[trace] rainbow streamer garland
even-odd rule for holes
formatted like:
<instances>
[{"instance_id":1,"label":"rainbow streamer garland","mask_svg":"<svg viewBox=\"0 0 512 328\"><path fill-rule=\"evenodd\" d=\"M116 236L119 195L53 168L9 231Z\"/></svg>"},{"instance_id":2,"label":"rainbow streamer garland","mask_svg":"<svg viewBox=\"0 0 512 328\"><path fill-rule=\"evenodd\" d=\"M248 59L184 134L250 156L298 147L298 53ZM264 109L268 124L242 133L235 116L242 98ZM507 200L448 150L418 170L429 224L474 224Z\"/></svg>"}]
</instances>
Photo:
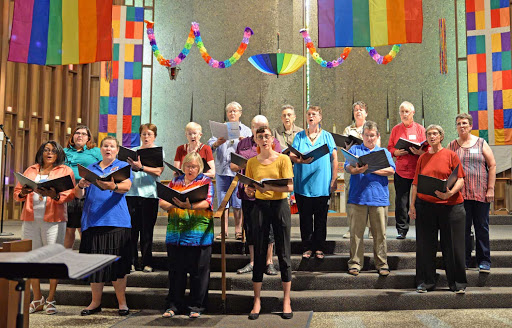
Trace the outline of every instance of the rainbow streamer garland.
<instances>
[{"instance_id":1,"label":"rainbow streamer garland","mask_svg":"<svg viewBox=\"0 0 512 328\"><path fill-rule=\"evenodd\" d=\"M299 32L302 36L311 55L315 61L317 63L323 67L329 68L333 68L338 66L344 62L350 53L352 47L345 47L343 52L338 59L329 62L324 60L316 51L316 49L306 29L301 29Z\"/></svg>"},{"instance_id":2,"label":"rainbow streamer garland","mask_svg":"<svg viewBox=\"0 0 512 328\"><path fill-rule=\"evenodd\" d=\"M197 22L193 22L187 40L183 49L174 59L170 60L163 57L160 52L156 43L154 32L154 22L145 20L148 38L152 47L152 50L154 55L162 66L171 67L175 67L183 61L189 53L192 46L195 42L199 50L202 57L208 65L214 68L225 68L229 67L238 61L245 51L249 42L250 37L254 34L250 27L246 27L244 31L244 37L238 49L229 59L222 61L218 61L212 58L208 53L202 41L199 28L199 24Z\"/></svg>"},{"instance_id":3,"label":"rainbow streamer garland","mask_svg":"<svg viewBox=\"0 0 512 328\"><path fill-rule=\"evenodd\" d=\"M380 65L381 64L385 65L391 62L396 56L400 50L401 44L395 44L387 55L383 56L382 56L376 51L374 47L366 47L366 49L371 57L373 58L375 62Z\"/></svg>"}]
</instances>

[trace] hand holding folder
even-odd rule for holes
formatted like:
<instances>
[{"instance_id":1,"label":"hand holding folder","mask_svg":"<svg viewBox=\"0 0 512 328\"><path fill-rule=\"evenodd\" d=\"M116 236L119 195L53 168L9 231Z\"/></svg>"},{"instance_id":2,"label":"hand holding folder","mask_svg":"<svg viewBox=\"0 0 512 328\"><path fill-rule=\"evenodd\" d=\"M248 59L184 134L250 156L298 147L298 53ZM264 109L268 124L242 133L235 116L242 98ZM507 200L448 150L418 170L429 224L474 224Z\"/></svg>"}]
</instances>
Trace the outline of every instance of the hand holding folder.
<instances>
[{"instance_id":1,"label":"hand holding folder","mask_svg":"<svg viewBox=\"0 0 512 328\"><path fill-rule=\"evenodd\" d=\"M152 167L163 167L163 154L162 147L143 148L136 151L130 149L119 145L119 152L117 156L119 160L127 162L128 158L130 158L134 161L138 161L140 156L141 164L145 166Z\"/></svg>"},{"instance_id":2,"label":"hand holding folder","mask_svg":"<svg viewBox=\"0 0 512 328\"><path fill-rule=\"evenodd\" d=\"M187 203L192 204L204 200L208 197L208 193L209 185L207 184L196 187L182 191L178 191L171 188L159 182L157 184L157 193L158 197L180 208L184 208L182 203ZM179 202L175 202L176 198Z\"/></svg>"},{"instance_id":3,"label":"hand holding folder","mask_svg":"<svg viewBox=\"0 0 512 328\"><path fill-rule=\"evenodd\" d=\"M49 190L53 188L57 194L64 191L74 188L74 184L72 180L70 175L65 176L54 179L48 180L41 182L36 182L26 177L22 174L16 171L14 174L16 178L22 186L27 186L34 191L38 191L38 193L43 194L45 190ZM46 194L42 196L47 196Z\"/></svg>"},{"instance_id":4,"label":"hand holding folder","mask_svg":"<svg viewBox=\"0 0 512 328\"><path fill-rule=\"evenodd\" d=\"M344 149L341 149L343 155L350 165L354 167L360 167L368 165L368 169L366 171L369 173L383 169L391 166L384 150L383 149L360 156L355 155L349 152Z\"/></svg>"},{"instance_id":5,"label":"hand holding folder","mask_svg":"<svg viewBox=\"0 0 512 328\"><path fill-rule=\"evenodd\" d=\"M130 178L130 166L128 165L116 171L110 173L106 175L99 176L95 173L83 166L78 163L78 168L80 176L102 190L104 190L97 182L97 180L104 181L110 181L113 179L114 183L119 183L125 180Z\"/></svg>"},{"instance_id":6,"label":"hand holding folder","mask_svg":"<svg viewBox=\"0 0 512 328\"><path fill-rule=\"evenodd\" d=\"M459 165L456 166L456 167L447 179L439 179L429 176L419 174L417 184L417 192L420 193L443 199L441 194L447 193L447 190L451 190L457 181L458 177Z\"/></svg>"},{"instance_id":7,"label":"hand holding folder","mask_svg":"<svg viewBox=\"0 0 512 328\"><path fill-rule=\"evenodd\" d=\"M305 162L301 164L309 164L317 160L325 155L329 154L329 149L327 145L328 144L325 144L310 151L305 153L302 153L293 147L289 144L287 144L288 146L287 150L288 150L295 155L305 161ZM310 161L306 161L310 159L312 160Z\"/></svg>"}]
</instances>

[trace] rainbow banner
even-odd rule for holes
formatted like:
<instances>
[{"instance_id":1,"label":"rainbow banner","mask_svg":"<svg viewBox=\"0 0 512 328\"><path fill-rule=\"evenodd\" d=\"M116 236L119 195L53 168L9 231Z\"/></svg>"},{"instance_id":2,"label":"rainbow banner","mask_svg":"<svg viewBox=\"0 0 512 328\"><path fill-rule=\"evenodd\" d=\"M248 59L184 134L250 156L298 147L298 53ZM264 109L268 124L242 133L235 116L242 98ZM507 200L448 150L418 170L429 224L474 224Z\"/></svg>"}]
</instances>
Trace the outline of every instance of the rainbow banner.
<instances>
[{"instance_id":1,"label":"rainbow banner","mask_svg":"<svg viewBox=\"0 0 512 328\"><path fill-rule=\"evenodd\" d=\"M13 18L8 61L42 65L61 65L90 63L100 61L108 61L112 59L112 35L111 31L112 15L112 0L15 0Z\"/></svg>"},{"instance_id":2,"label":"rainbow banner","mask_svg":"<svg viewBox=\"0 0 512 328\"><path fill-rule=\"evenodd\" d=\"M422 43L423 18L422 9L422 0L318 0L318 14L319 48L336 47L357 47L378 46L409 43Z\"/></svg>"}]
</instances>

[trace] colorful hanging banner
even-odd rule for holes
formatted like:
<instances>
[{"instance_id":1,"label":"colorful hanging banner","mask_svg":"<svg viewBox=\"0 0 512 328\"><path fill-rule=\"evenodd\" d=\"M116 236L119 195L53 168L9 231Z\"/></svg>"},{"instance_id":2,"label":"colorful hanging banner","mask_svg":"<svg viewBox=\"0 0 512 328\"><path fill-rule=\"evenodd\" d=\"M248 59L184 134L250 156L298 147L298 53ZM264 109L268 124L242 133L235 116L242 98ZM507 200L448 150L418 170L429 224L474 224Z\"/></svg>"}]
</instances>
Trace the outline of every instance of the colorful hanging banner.
<instances>
[{"instance_id":1,"label":"colorful hanging banner","mask_svg":"<svg viewBox=\"0 0 512 328\"><path fill-rule=\"evenodd\" d=\"M111 60L112 56L112 36L111 32L112 16L112 0L15 0L14 5L13 19L8 58L8 61L42 65L57 65L80 64Z\"/></svg>"},{"instance_id":2,"label":"colorful hanging banner","mask_svg":"<svg viewBox=\"0 0 512 328\"><path fill-rule=\"evenodd\" d=\"M473 119L473 128L472 133L483 138L491 145L499 145L512 144L512 65L511 52L509 2L501 0L466 0L466 9L467 51L468 79L468 107Z\"/></svg>"},{"instance_id":3,"label":"colorful hanging banner","mask_svg":"<svg viewBox=\"0 0 512 328\"><path fill-rule=\"evenodd\" d=\"M422 0L318 0L318 14L319 48L334 47L362 47L412 43L422 43L423 16L422 11Z\"/></svg>"},{"instance_id":4,"label":"colorful hanging banner","mask_svg":"<svg viewBox=\"0 0 512 328\"><path fill-rule=\"evenodd\" d=\"M142 65L143 57L143 29L144 7L112 6L112 22L114 42L113 47L112 63L101 62L100 101L100 117L98 141L107 136L115 136L123 146L131 148L140 145L139 129L141 122ZM107 69L111 69L111 79L107 73Z\"/></svg>"}]
</instances>

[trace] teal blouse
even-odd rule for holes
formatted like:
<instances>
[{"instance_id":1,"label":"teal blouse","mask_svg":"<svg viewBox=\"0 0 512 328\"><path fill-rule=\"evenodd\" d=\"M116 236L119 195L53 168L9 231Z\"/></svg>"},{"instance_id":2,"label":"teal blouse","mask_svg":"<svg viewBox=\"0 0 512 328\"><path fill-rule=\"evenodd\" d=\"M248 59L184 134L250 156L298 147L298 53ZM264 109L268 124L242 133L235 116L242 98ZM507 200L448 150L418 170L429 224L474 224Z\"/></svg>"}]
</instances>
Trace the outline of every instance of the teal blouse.
<instances>
[{"instance_id":1,"label":"teal blouse","mask_svg":"<svg viewBox=\"0 0 512 328\"><path fill-rule=\"evenodd\" d=\"M100 148L96 147L88 149L85 145L83 149L79 151L70 145L64 149L67 158L65 164L65 165L69 166L73 171L77 183L81 178L78 171L78 163L85 167L87 167L92 164L101 160L102 158Z\"/></svg>"}]
</instances>

